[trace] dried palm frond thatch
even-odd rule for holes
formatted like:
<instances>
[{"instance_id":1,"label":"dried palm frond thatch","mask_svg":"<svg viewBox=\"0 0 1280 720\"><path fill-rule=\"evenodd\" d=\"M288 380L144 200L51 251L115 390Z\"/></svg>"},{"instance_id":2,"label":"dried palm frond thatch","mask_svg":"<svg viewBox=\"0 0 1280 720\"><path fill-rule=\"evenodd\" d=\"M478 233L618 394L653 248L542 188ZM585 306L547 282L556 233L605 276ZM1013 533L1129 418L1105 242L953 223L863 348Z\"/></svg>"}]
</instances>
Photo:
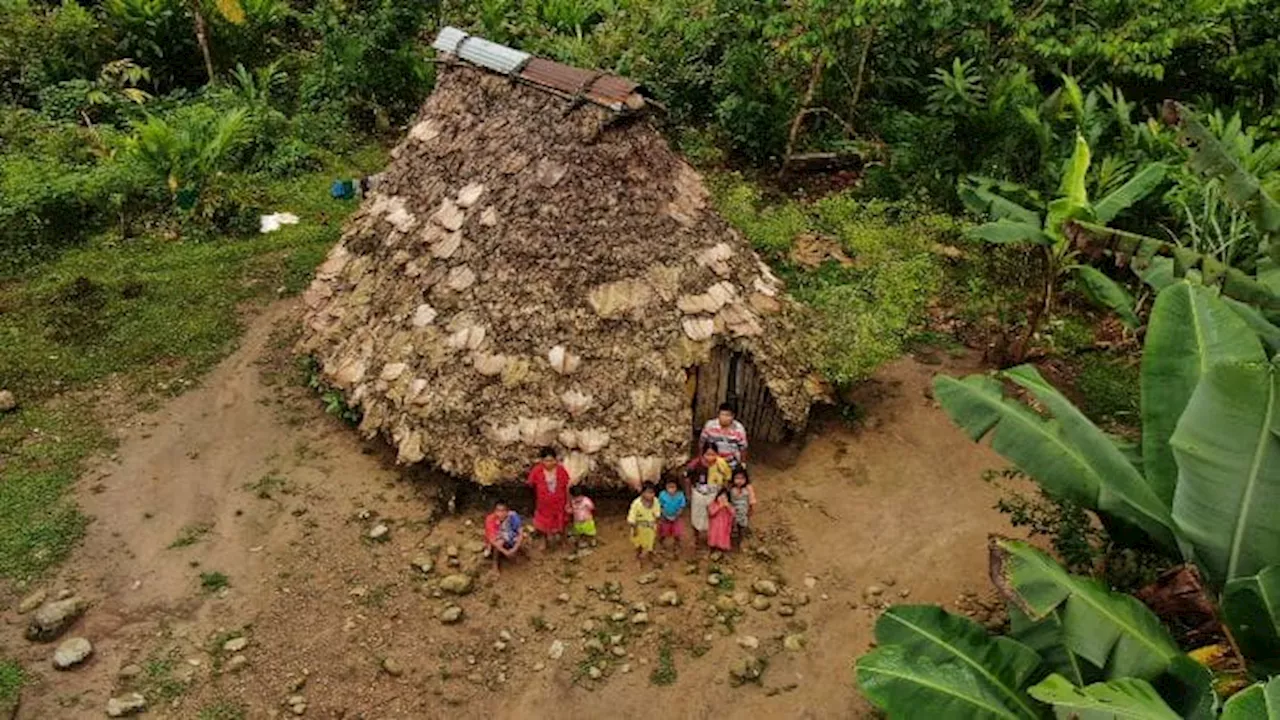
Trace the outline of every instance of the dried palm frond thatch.
<instances>
[{"instance_id":1,"label":"dried palm frond thatch","mask_svg":"<svg viewBox=\"0 0 1280 720\"><path fill-rule=\"evenodd\" d=\"M737 233L707 208L707 193L698 174L675 154L643 117L571 101L465 64L442 65L436 87L377 187L351 219L303 298L307 307L302 349L319 359L326 379L363 411L362 432L387 436L404 463L433 462L448 472L487 484L515 479L541 444L561 447L572 472L598 485L653 476L683 460L694 424L685 375L719 343L750 354L783 418L801 427L818 389L795 342L794 307L778 281Z\"/></svg>"}]
</instances>

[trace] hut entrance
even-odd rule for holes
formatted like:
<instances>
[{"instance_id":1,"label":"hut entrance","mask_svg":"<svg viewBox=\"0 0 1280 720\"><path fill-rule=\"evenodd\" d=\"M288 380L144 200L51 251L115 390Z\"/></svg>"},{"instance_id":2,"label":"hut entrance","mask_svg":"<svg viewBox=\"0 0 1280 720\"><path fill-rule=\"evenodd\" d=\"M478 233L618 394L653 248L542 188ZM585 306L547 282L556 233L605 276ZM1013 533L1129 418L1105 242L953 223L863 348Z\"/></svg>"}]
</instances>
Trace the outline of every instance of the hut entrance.
<instances>
[{"instance_id":1,"label":"hut entrance","mask_svg":"<svg viewBox=\"0 0 1280 720\"><path fill-rule=\"evenodd\" d=\"M692 442L695 452L699 434L704 423L717 415L719 405L724 402L731 402L738 408L737 417L743 424L753 442L780 442L787 438L787 427L761 374L757 372L749 355L719 345L712 352L708 362L691 369L689 378L691 387L693 417Z\"/></svg>"}]
</instances>

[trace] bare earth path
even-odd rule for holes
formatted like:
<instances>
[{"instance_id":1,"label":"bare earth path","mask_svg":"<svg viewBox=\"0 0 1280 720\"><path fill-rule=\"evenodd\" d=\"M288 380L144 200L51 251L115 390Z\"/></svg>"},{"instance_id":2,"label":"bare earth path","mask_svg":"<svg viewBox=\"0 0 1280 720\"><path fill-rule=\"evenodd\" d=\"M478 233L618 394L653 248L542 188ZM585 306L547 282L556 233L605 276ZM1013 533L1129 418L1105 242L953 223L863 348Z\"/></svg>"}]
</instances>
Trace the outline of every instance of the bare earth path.
<instances>
[{"instance_id":1,"label":"bare earth path","mask_svg":"<svg viewBox=\"0 0 1280 720\"><path fill-rule=\"evenodd\" d=\"M381 452L323 413L312 395L297 385L285 342L273 331L296 321L296 307L286 301L254 318L240 348L195 389L122 428L118 462L106 462L80 482L80 503L93 520L82 550L45 586L76 591L93 605L71 633L92 639L97 651L85 667L56 673L48 663L53 647L22 640L22 619L11 608L0 631L0 654L20 659L30 676L18 718L47 719L102 717L107 697L137 688L149 697L148 717L198 718L222 704L247 707L246 718L292 717L287 697L301 695L309 718L576 717L735 717L842 718L869 714L853 683L852 660L869 646L875 612L864 604L865 587L880 583L888 601L953 604L961 590L985 591L985 537L1009 529L980 473L1001 460L957 431L923 393L934 371L968 371L901 360L878 374L868 427L855 432L835 424L814 428L797 458L764 458L755 475L761 502L754 547L717 564L727 579L720 589L707 584L711 561L666 560L652 583L642 585L627 548L620 502L602 502L601 546L587 556L539 552L495 581L468 546L478 538L483 509L474 504L437 521L433 484L405 479ZM464 597L443 597L437 588L452 545L464 570L480 567L476 588ZM732 687L728 668L749 654L768 662L759 684ZM755 579L773 579L783 587L766 611L740 605ZM673 685L651 684L664 647L675 666ZM218 592L201 589L200 573L225 573L231 586ZM450 602L464 609L461 623L443 625L437 615ZM366 535L377 522L390 527L388 542L372 542ZM679 607L657 607L657 598L670 589L679 593ZM223 643L234 634L249 639L245 650L224 651ZM409 562L428 555L437 566L425 576ZM646 603L647 624L633 624L636 601ZM786 635L805 638L803 649L784 649ZM139 678L119 676L128 664L143 668ZM746 635L760 642L750 651L736 641ZM604 600L606 584L617 582L621 592ZM558 639L565 649L557 660L549 652ZM518 508L529 501L523 493L512 494ZM779 614L786 601L795 615Z\"/></svg>"}]
</instances>

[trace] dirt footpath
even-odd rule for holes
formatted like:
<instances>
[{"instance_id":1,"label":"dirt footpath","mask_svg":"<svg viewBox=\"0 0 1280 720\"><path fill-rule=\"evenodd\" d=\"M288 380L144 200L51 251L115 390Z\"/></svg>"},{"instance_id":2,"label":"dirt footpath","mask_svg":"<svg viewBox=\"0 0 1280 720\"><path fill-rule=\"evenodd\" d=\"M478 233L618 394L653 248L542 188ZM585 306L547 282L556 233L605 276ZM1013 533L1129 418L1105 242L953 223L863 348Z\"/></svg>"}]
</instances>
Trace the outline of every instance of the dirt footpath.
<instances>
[{"instance_id":1,"label":"dirt footpath","mask_svg":"<svg viewBox=\"0 0 1280 720\"><path fill-rule=\"evenodd\" d=\"M329 416L299 383L282 329L296 322L296 306L286 301L254 319L239 349L199 387L121 428L118 455L81 480L79 500L93 521L82 549L45 587L76 592L93 605L69 635L90 638L96 651L84 667L57 673L48 662L54 646L22 640L23 619L11 608L0 631L0 654L20 659L30 677L18 718L102 718L108 698L137 690L148 699L147 717L220 719L306 716L310 718L578 717L785 718L859 717L870 712L855 688L851 662L868 647L876 611L868 602L938 602L952 607L962 590L986 594L984 538L1009 529L981 472L1002 463L990 450L972 444L924 394L931 374L971 368L927 366L906 358L884 369L869 388L862 429L820 422L800 452L761 457L754 476L760 501L756 537L746 550L723 559L670 557L648 578L637 570L626 543L622 500L601 499L599 548L540 552L495 579L475 552L485 508L463 500L459 515L444 515L435 481L405 479L383 453ZM469 592L458 596L441 589L441 577L459 572L477 576ZM514 492L513 504L527 512L528 494ZM379 524L388 529L381 541L369 537Z\"/></svg>"}]
</instances>

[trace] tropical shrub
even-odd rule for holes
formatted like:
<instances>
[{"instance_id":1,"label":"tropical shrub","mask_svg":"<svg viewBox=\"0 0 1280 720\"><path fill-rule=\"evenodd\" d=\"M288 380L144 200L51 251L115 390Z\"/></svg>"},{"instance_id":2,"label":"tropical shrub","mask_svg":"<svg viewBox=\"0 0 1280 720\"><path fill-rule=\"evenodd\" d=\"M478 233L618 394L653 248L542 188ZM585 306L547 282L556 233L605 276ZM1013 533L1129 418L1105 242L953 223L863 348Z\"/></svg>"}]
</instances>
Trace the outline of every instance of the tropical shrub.
<instances>
[{"instance_id":1,"label":"tropical shrub","mask_svg":"<svg viewBox=\"0 0 1280 720\"><path fill-rule=\"evenodd\" d=\"M1140 458L1132 458L1026 365L998 374L1026 391L1038 410L1005 396L998 378L935 378L935 396L951 418L977 441L990 434L993 448L1052 494L1096 511L1110 527L1122 528L1197 565L1218 595L1231 635L1259 678L1275 671L1280 655L1280 618L1274 598L1280 597L1280 425L1275 408L1280 396L1280 377L1255 332L1210 289L1179 281L1160 292L1152 312L1142 363L1142 438ZM1044 554L1014 540L993 542L992 581L1013 607L1013 638L977 637L978 627L932 609L894 608L876 625L880 648L858 662L859 680L868 696L895 716L910 717L925 696L956 708L954 717L1038 717L1045 711L1026 698L1065 708L1103 707L1109 702L1125 705L1138 717L1214 717L1217 703L1206 671L1187 660L1151 611L1132 598L1111 592L1095 581L1071 576ZM899 633L901 615L930 617L925 632ZM1256 690L1237 703L1252 703Z\"/></svg>"}]
</instances>

